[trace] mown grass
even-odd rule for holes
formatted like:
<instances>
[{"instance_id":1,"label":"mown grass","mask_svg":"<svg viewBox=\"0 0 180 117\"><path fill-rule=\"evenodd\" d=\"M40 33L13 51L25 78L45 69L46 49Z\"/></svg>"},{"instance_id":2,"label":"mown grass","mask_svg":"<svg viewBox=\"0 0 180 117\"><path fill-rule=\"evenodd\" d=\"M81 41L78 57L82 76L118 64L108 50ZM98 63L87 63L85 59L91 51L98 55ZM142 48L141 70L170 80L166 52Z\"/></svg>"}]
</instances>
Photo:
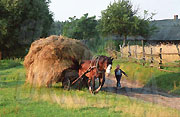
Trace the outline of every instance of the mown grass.
<instances>
[{"instance_id":1,"label":"mown grass","mask_svg":"<svg viewBox=\"0 0 180 117\"><path fill-rule=\"evenodd\" d=\"M0 70L11 68L21 65L22 60L20 59L10 59L8 60L0 60Z\"/></svg>"},{"instance_id":2,"label":"mown grass","mask_svg":"<svg viewBox=\"0 0 180 117\"><path fill-rule=\"evenodd\" d=\"M23 66L20 64L16 66L11 66L4 68L1 65L0 76L0 116L19 116L17 117L25 116L29 117L30 116L40 117L49 116L100 116L104 117L113 116L128 116L126 117L152 116L156 117L163 116L161 117L168 116L180 116L180 112L177 110L155 104L150 103L120 95L118 95L102 91L95 95L90 94L87 89L80 90L74 90L66 91L59 87L47 88L34 88L24 83L25 79L25 71ZM8 64L8 60L4 61Z\"/></svg>"},{"instance_id":3,"label":"mown grass","mask_svg":"<svg viewBox=\"0 0 180 117\"><path fill-rule=\"evenodd\" d=\"M177 72L179 71L179 73L168 72L166 71L162 71L158 69L153 67L149 67L149 65L146 65L144 66L141 64L133 62L129 62L129 60L127 59L120 59L118 60L114 60L113 65L113 70L115 69L117 64L120 64L121 68L127 73L129 77L126 79L133 81L137 81L141 83L142 85L150 87L154 87L161 90L174 94L180 94L180 68L176 67L177 68L164 68L165 70L169 70Z\"/></svg>"}]
</instances>

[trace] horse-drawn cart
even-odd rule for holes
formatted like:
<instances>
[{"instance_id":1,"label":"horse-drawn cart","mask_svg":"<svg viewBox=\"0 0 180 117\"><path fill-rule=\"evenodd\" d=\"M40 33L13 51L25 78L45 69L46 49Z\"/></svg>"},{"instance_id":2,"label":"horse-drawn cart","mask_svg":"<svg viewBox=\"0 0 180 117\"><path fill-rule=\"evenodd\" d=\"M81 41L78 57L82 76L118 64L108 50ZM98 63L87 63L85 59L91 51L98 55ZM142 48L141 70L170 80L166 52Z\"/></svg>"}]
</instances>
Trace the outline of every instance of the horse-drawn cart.
<instances>
[{"instance_id":1,"label":"horse-drawn cart","mask_svg":"<svg viewBox=\"0 0 180 117\"><path fill-rule=\"evenodd\" d=\"M34 86L45 86L49 87L53 84L58 82L62 82L66 81L65 76L66 75L67 77L68 73L72 74L71 70L76 71L76 72L72 75L77 74L79 67L79 63L84 60L88 60L92 57L91 53L87 47L79 41L74 39L70 39L62 36L49 36L51 37L41 39L36 41L32 43L29 51L24 61L24 65L26 69L26 82Z\"/></svg>"},{"instance_id":2,"label":"horse-drawn cart","mask_svg":"<svg viewBox=\"0 0 180 117\"><path fill-rule=\"evenodd\" d=\"M87 47L79 41L74 39L71 39L60 36L49 36L51 37L41 39L34 42L32 44L30 48L29 52L25 58L24 63L24 65L26 69L26 82L34 86L44 86L51 87L51 85L61 81L63 85L66 89L67 88L72 84L78 80L75 79L79 79L82 77L81 76L85 75L89 77L91 76L95 77L95 75L92 72L102 69L99 65L100 65L102 61L104 65L105 61L109 62L110 58L105 56L105 60L99 57L98 66L94 65L97 64L97 60L95 61L90 62L91 68L89 69L89 66L85 66L87 65L82 62L84 60L90 60L92 57L91 53ZM103 69L104 73L108 65L107 64ZM81 75L79 71L79 70L82 70ZM96 76L97 77L103 77L101 76ZM91 66L96 66L93 68ZM90 70L86 73L88 69ZM87 61L84 63L89 62Z\"/></svg>"}]
</instances>

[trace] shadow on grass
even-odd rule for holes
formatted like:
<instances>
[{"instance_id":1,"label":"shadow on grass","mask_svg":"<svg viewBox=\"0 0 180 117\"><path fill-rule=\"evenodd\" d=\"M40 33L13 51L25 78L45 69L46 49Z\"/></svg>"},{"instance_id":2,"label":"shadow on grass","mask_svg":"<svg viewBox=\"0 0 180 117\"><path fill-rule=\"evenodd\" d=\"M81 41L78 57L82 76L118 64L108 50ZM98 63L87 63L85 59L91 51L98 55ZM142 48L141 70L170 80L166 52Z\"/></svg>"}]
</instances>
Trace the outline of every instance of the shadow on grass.
<instances>
[{"instance_id":1,"label":"shadow on grass","mask_svg":"<svg viewBox=\"0 0 180 117\"><path fill-rule=\"evenodd\" d=\"M14 87L24 84L25 81L7 81L9 82L5 81L7 82L3 81L4 82L0 81L0 88L7 88Z\"/></svg>"},{"instance_id":2,"label":"shadow on grass","mask_svg":"<svg viewBox=\"0 0 180 117\"><path fill-rule=\"evenodd\" d=\"M17 62L13 60L1 60L0 63L0 67L1 65L0 70L3 70L16 67L18 66L22 66L23 65L19 62Z\"/></svg>"},{"instance_id":3,"label":"shadow on grass","mask_svg":"<svg viewBox=\"0 0 180 117\"><path fill-rule=\"evenodd\" d=\"M101 107L103 108L95 107L86 107L79 109L80 112L84 112L83 111L87 112L87 111L95 113L94 112L101 114L100 116L106 116L108 115L106 115L109 110L111 107ZM122 115L123 111L114 111L110 114L109 112L110 115L109 116L112 114L113 115L114 114L118 114L119 117L121 113ZM104 114L105 115L103 115L103 114Z\"/></svg>"},{"instance_id":4,"label":"shadow on grass","mask_svg":"<svg viewBox=\"0 0 180 117\"><path fill-rule=\"evenodd\" d=\"M101 91L109 92L111 93L123 95L132 97L137 95L138 94L155 95L153 96L157 95L165 97L174 98L178 98L176 97L180 98L180 96L178 95L171 95L167 93L158 91L156 89L144 88L145 87L139 88L134 88L124 87L120 89L118 89L115 87L105 87L101 89L103 90Z\"/></svg>"},{"instance_id":5,"label":"shadow on grass","mask_svg":"<svg viewBox=\"0 0 180 117\"><path fill-rule=\"evenodd\" d=\"M100 111L100 109L104 110L108 110L110 108L108 107L99 108L97 107L83 107L85 108L81 108L80 111L95 110L99 109Z\"/></svg>"}]
</instances>

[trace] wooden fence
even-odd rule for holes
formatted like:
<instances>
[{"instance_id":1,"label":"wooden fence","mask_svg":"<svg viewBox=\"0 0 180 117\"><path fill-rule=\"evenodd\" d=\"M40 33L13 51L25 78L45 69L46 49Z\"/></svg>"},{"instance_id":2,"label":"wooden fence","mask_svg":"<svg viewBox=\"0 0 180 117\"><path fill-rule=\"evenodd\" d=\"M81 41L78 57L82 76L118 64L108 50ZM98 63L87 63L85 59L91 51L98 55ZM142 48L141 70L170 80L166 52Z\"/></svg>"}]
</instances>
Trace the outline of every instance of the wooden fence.
<instances>
[{"instance_id":1,"label":"wooden fence","mask_svg":"<svg viewBox=\"0 0 180 117\"><path fill-rule=\"evenodd\" d=\"M137 52L137 46L134 47L132 51L130 44L129 46L129 43L127 48L126 46L126 50L128 47L128 51L124 52L122 47L120 45L120 51L108 50L109 54L115 58L119 58L124 57L132 58L136 60L140 60L143 61L142 64L143 65L148 62L151 63L152 66L154 66L154 64L158 65L158 66L160 69L164 67L180 67L180 64L178 63L173 62L172 61L173 65L170 65L168 66L163 63L168 63L168 61L162 57L166 56L166 59L167 58L168 58L167 56L171 56L173 55L177 56L177 60L180 60L180 51L178 45L176 45L177 51L177 53L169 53L169 52L167 53L163 52L163 48L159 48L159 52L158 53L156 49L156 53L153 52L153 48L148 48L150 49L149 51L151 52L147 53L146 53L143 43L142 44L142 48L141 52Z\"/></svg>"}]
</instances>

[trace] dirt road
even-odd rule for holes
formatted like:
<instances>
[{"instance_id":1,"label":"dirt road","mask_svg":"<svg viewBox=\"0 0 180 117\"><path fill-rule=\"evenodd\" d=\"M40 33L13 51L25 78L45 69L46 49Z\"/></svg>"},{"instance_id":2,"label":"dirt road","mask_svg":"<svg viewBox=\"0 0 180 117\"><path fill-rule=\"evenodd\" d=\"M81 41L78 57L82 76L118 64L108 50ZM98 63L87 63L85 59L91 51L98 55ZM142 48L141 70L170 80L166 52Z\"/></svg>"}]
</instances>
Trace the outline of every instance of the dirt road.
<instances>
[{"instance_id":1,"label":"dirt road","mask_svg":"<svg viewBox=\"0 0 180 117\"><path fill-rule=\"evenodd\" d=\"M146 101L154 103L162 104L160 105L166 106L180 110L180 96L173 96L167 93L161 92L156 90L158 89L154 88L146 88L136 82L130 82L126 80L124 77L121 81L122 88L120 89L116 89L116 81L113 75L110 75L106 80L102 90L109 92L115 93L118 94L127 96L132 97Z\"/></svg>"}]
</instances>

